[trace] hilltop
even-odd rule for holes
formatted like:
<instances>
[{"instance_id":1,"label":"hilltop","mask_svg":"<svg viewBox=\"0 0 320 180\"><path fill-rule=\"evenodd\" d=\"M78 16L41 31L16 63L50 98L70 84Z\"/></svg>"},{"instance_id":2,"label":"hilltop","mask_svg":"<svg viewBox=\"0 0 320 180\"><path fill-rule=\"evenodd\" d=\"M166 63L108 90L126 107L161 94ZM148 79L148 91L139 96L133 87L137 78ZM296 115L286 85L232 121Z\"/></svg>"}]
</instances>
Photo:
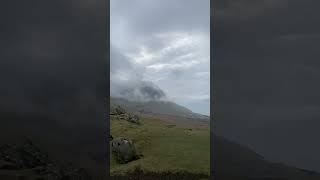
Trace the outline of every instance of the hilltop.
<instances>
[{"instance_id":1,"label":"hilltop","mask_svg":"<svg viewBox=\"0 0 320 180\"><path fill-rule=\"evenodd\" d=\"M144 101L146 102L140 101L131 101L123 98L119 98L111 97L110 100L110 106L120 105L120 106L124 107L127 111L132 112L143 114L151 114L167 116L174 117L178 117L188 119L192 119L209 120L209 116L204 115L192 112L192 111L187 108L170 101L156 100L158 101Z\"/></svg>"}]
</instances>

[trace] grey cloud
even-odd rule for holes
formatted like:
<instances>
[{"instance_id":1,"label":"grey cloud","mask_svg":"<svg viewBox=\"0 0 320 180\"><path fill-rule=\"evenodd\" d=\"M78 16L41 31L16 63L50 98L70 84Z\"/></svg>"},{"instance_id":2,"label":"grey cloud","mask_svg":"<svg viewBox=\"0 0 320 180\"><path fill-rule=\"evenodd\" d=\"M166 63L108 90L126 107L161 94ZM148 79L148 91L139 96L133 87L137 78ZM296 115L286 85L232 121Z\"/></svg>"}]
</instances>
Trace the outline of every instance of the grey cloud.
<instances>
[{"instance_id":1,"label":"grey cloud","mask_svg":"<svg viewBox=\"0 0 320 180\"><path fill-rule=\"evenodd\" d=\"M162 32L167 30L171 30L182 29L193 27L193 29L198 29L200 28L205 31L209 32L209 20L210 14L209 7L209 1L205 0L201 1L185 0L177 0L173 1L167 0L161 1L153 0L149 1L145 0L141 0L133 2L129 0L124 0L120 1L111 1L111 12L115 7L118 11L114 13L114 17L116 21L117 16L126 18L127 23L131 24L130 29L132 31L143 34L149 34L152 32ZM207 10L203 9L207 7Z\"/></svg>"},{"instance_id":2,"label":"grey cloud","mask_svg":"<svg viewBox=\"0 0 320 180\"><path fill-rule=\"evenodd\" d=\"M119 73L120 76L122 75L123 76L122 78L127 78L131 80L132 81L140 81L142 80L143 72L143 68L130 62L130 60L124 55L120 52L120 50L111 45L110 50L110 66L111 80L116 79L121 81L121 77L120 77L115 76Z\"/></svg>"},{"instance_id":3,"label":"grey cloud","mask_svg":"<svg viewBox=\"0 0 320 180\"><path fill-rule=\"evenodd\" d=\"M119 81L111 84L112 91L119 93L118 88L123 89L128 88L137 93L123 93L127 96L133 95L140 97L143 93L143 86L148 85L148 91L156 92L156 96L151 93L146 94L147 99L158 97L175 101L176 103L185 105L198 112L202 108L197 108L197 99L190 96L201 96L209 94L209 74L202 76L194 76L197 72L209 71L209 60L210 4L209 0L198 1L188 0L169 0L161 1L153 0L149 1L145 0L131 1L125 0L121 1L113 0L111 3L111 42L116 49L121 52L122 56L126 58L123 67L114 68L111 80L123 78L129 74L136 78L135 72L139 74L139 79L127 81ZM200 105L203 107L209 107L209 102L206 101ZM130 62L131 69L126 69L126 62ZM196 83L197 87L193 87Z\"/></svg>"},{"instance_id":4,"label":"grey cloud","mask_svg":"<svg viewBox=\"0 0 320 180\"><path fill-rule=\"evenodd\" d=\"M114 96L117 97L127 98L126 99L134 101L151 101L160 100L164 98L165 98L165 94L161 89L151 82L147 81L143 81L139 82L133 86L128 86L127 84L122 86L118 84L112 84L115 88L115 93L111 94Z\"/></svg>"},{"instance_id":5,"label":"grey cloud","mask_svg":"<svg viewBox=\"0 0 320 180\"><path fill-rule=\"evenodd\" d=\"M112 46L111 45L110 56L110 70L111 76L110 83L110 92L111 96L125 98L134 101L142 101L159 100L166 97L164 92L157 86L153 83L148 81L143 80L143 68L140 67L131 63L126 56L122 55L121 52Z\"/></svg>"}]
</instances>

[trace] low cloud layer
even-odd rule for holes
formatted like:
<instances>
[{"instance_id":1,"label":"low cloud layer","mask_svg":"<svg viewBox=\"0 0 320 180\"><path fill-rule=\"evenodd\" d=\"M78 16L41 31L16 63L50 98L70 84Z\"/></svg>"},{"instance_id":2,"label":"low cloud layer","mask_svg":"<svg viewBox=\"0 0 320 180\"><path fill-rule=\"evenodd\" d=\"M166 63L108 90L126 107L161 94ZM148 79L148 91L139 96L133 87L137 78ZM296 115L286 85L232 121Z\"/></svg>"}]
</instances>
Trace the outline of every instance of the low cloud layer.
<instances>
[{"instance_id":1,"label":"low cloud layer","mask_svg":"<svg viewBox=\"0 0 320 180\"><path fill-rule=\"evenodd\" d=\"M125 98L129 100L136 101L148 101L161 100L166 97L165 93L156 85L150 81L143 81L143 68L140 67L131 63L127 57L121 54L118 50L111 46L110 51L111 64L110 65L110 96L115 97Z\"/></svg>"}]
</instances>

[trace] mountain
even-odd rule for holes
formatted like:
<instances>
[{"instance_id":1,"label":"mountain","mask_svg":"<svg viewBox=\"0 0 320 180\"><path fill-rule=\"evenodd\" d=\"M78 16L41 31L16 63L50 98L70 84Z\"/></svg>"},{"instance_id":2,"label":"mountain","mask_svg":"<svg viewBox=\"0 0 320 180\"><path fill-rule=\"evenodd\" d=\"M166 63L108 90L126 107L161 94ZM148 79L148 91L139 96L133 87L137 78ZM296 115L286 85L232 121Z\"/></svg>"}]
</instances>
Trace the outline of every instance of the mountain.
<instances>
[{"instance_id":1,"label":"mountain","mask_svg":"<svg viewBox=\"0 0 320 180\"><path fill-rule=\"evenodd\" d=\"M209 116L204 115L192 112L192 111L188 109L173 102L167 101L148 101L144 102L130 101L126 99L121 98L117 98L111 97L110 100L110 107L118 105L123 106L127 111L132 112L147 114L151 114L166 115L177 117L181 117L189 119L198 119L209 120Z\"/></svg>"}]
</instances>

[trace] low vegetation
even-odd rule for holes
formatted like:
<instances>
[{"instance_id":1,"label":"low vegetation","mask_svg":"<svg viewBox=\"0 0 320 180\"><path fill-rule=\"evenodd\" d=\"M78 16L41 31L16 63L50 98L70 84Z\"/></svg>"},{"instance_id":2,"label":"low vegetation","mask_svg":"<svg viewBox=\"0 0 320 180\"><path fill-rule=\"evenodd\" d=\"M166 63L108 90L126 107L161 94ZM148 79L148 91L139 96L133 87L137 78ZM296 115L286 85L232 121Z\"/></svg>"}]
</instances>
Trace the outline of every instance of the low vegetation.
<instances>
[{"instance_id":1,"label":"low vegetation","mask_svg":"<svg viewBox=\"0 0 320 180\"><path fill-rule=\"evenodd\" d=\"M146 172L139 168L137 168L130 172L129 172L125 175L115 175L110 178L113 180L127 180L129 176L131 180L142 180L140 179L147 180L205 180L209 179L209 176L205 174L190 173L190 172L185 171L173 172L169 171L165 172Z\"/></svg>"},{"instance_id":2,"label":"low vegetation","mask_svg":"<svg viewBox=\"0 0 320 180\"><path fill-rule=\"evenodd\" d=\"M190 179L208 178L210 173L210 135L209 126L205 128L188 128L179 124L168 123L157 117L144 116L140 116L140 124L132 123L128 121L119 120L116 116L111 116L111 135L114 137L123 137L131 139L134 143L137 150L142 156L140 159L123 164L118 163L115 158L111 158L110 165L110 172L111 176L120 178L128 176L133 177L137 177L141 175L148 176L154 176L155 179L162 177L172 177L169 179L186 179L187 176Z\"/></svg>"}]
</instances>

